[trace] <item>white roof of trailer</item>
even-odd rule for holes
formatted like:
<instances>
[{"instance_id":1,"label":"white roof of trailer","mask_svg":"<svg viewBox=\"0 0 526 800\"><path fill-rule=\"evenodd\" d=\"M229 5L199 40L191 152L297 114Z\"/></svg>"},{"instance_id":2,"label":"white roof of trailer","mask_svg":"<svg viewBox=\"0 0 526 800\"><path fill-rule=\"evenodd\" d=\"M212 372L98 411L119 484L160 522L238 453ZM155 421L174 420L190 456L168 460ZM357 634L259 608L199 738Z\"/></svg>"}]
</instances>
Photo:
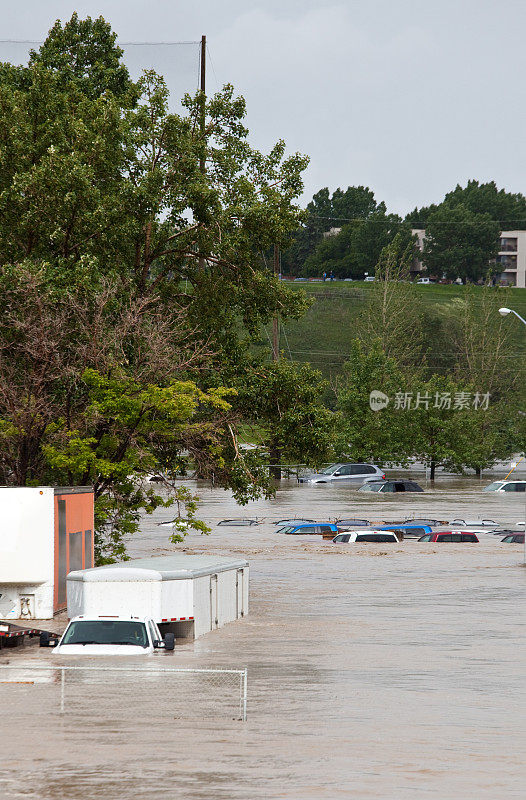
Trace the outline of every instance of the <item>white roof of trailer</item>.
<instances>
[{"instance_id":1,"label":"white roof of trailer","mask_svg":"<svg viewBox=\"0 0 526 800\"><path fill-rule=\"evenodd\" d=\"M132 582L174 580L185 580L226 571L248 567L248 562L244 560L234 560L224 557L208 555L196 555L176 554L176 555L152 557L140 559L83 570L73 571L68 574L67 579L88 582L106 582L123 581Z\"/></svg>"}]
</instances>

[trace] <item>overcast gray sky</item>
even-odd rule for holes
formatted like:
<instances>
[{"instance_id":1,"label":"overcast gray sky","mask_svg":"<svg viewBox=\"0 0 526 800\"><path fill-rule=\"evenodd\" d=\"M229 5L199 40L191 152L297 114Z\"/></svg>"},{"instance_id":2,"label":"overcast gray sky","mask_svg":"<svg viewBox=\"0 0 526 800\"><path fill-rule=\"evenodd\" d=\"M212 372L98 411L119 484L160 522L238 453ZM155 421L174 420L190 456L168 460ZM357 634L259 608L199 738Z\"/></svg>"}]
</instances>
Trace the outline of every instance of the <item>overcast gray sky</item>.
<instances>
[{"instance_id":1,"label":"overcast gray sky","mask_svg":"<svg viewBox=\"0 0 526 800\"><path fill-rule=\"evenodd\" d=\"M307 153L312 160L305 177L305 201L322 186L368 185L391 210L402 214L417 206L439 201L449 189L472 178L495 180L500 187L526 193L526 158L524 85L526 73L526 3L522 0L292 0L118 0L70 3L65 0L24 0L18 3L2 0L2 38L42 39L57 17L66 21L76 9L81 16L103 14L123 41L196 40L206 33L210 57L207 89L212 90L229 81L246 97L252 144L266 151L277 138L284 138L290 150ZM129 49L130 61L163 69L174 92L195 88L197 79L196 47ZM3 46L2 60L12 60L10 46Z\"/></svg>"}]
</instances>

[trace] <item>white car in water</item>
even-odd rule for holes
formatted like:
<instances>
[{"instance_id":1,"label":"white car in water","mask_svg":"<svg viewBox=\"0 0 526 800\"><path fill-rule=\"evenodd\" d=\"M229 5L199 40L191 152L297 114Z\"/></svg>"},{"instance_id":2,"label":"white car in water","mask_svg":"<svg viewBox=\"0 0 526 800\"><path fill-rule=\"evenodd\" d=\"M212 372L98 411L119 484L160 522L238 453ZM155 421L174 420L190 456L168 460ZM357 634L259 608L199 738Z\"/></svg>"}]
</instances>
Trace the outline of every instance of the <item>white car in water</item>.
<instances>
[{"instance_id":1,"label":"white car in water","mask_svg":"<svg viewBox=\"0 0 526 800\"><path fill-rule=\"evenodd\" d=\"M139 655L150 654L159 649L174 650L174 633L167 633L164 640L154 620L146 617L103 616L91 617L80 616L73 618L57 643L49 634L41 635L40 646L56 645L51 653L61 655Z\"/></svg>"},{"instance_id":2,"label":"white car in water","mask_svg":"<svg viewBox=\"0 0 526 800\"><path fill-rule=\"evenodd\" d=\"M526 492L526 480L514 480L510 481L504 480L496 481L490 484L483 489L484 492Z\"/></svg>"},{"instance_id":3,"label":"white car in water","mask_svg":"<svg viewBox=\"0 0 526 800\"><path fill-rule=\"evenodd\" d=\"M360 530L356 531L349 531L340 533L332 539L332 542L337 544L350 543L358 543L362 542L369 543L400 543L400 540L394 532L377 530Z\"/></svg>"}]
</instances>

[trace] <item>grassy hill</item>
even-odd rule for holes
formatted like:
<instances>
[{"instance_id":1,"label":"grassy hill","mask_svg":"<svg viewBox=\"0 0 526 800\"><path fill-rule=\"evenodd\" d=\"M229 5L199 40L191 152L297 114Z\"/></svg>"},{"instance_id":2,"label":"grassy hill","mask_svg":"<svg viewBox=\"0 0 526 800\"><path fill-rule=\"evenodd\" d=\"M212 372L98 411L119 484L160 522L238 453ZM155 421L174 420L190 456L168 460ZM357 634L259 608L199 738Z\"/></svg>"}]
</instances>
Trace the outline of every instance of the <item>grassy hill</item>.
<instances>
[{"instance_id":1,"label":"grassy hill","mask_svg":"<svg viewBox=\"0 0 526 800\"><path fill-rule=\"evenodd\" d=\"M361 281L345 282L328 282L290 283L294 291L303 291L315 300L303 319L281 323L280 349L286 357L299 361L308 361L326 376L337 373L346 359L350 343L354 337L356 319L364 307L372 284ZM455 285L415 286L426 307L433 313L440 307L443 312L452 303L451 313L454 313L454 300L462 297L467 287ZM526 289L503 290L503 305L507 305L526 318ZM507 323L516 330L516 348L508 357L523 359L526 353L526 328L515 318L508 317ZM260 343L260 347L269 347L272 326L268 327Z\"/></svg>"}]
</instances>

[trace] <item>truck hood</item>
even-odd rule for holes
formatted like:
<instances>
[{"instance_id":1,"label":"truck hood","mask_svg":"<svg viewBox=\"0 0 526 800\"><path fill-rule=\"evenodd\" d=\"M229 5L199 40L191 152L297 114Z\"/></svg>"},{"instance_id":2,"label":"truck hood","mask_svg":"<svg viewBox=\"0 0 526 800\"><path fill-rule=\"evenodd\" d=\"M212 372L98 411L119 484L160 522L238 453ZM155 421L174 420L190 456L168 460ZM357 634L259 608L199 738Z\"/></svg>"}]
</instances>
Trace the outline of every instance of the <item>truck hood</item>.
<instances>
[{"instance_id":1,"label":"truck hood","mask_svg":"<svg viewBox=\"0 0 526 800\"><path fill-rule=\"evenodd\" d=\"M122 655L124 656L149 654L153 651L151 647L144 648L136 645L113 645L91 644L83 645L75 644L69 645L59 645L52 650L52 654L63 655L102 655L107 656Z\"/></svg>"}]
</instances>

